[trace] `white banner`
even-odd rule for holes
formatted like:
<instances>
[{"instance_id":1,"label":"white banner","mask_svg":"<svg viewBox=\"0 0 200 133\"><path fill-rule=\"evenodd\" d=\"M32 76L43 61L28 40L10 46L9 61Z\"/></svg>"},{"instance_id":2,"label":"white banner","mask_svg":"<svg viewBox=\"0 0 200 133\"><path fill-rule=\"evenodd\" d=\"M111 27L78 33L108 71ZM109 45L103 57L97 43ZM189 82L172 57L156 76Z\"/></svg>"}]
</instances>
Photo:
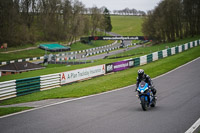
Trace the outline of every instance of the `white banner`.
<instances>
[{"instance_id":1,"label":"white banner","mask_svg":"<svg viewBox=\"0 0 200 133\"><path fill-rule=\"evenodd\" d=\"M105 65L101 65L97 66L91 67L75 70L61 73L61 85L77 81L93 77L105 74Z\"/></svg>"}]
</instances>

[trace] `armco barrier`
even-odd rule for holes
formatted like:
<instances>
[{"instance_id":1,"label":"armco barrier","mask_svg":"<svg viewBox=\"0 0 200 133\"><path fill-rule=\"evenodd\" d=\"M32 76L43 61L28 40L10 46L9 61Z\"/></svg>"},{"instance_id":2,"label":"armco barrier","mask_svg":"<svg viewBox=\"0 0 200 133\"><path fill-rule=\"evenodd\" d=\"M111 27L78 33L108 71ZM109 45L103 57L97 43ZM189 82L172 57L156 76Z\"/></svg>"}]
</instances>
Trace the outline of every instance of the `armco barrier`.
<instances>
[{"instance_id":1,"label":"armco barrier","mask_svg":"<svg viewBox=\"0 0 200 133\"><path fill-rule=\"evenodd\" d=\"M153 61L153 54L149 54L148 56L147 54L147 63L149 63Z\"/></svg>"},{"instance_id":2,"label":"armco barrier","mask_svg":"<svg viewBox=\"0 0 200 133\"><path fill-rule=\"evenodd\" d=\"M182 45L182 52L185 51L185 45Z\"/></svg>"},{"instance_id":3,"label":"armco barrier","mask_svg":"<svg viewBox=\"0 0 200 133\"><path fill-rule=\"evenodd\" d=\"M163 57L163 58L167 57L168 53L167 55L167 49L163 50L162 49Z\"/></svg>"},{"instance_id":4,"label":"armco barrier","mask_svg":"<svg viewBox=\"0 0 200 133\"><path fill-rule=\"evenodd\" d=\"M8 99L9 98L16 97L16 85L15 81L17 80L12 80L10 81L0 82L0 100Z\"/></svg>"},{"instance_id":5,"label":"armco barrier","mask_svg":"<svg viewBox=\"0 0 200 133\"><path fill-rule=\"evenodd\" d=\"M188 43L184 44L185 48L186 51L188 48L188 44L186 44Z\"/></svg>"},{"instance_id":6,"label":"armco barrier","mask_svg":"<svg viewBox=\"0 0 200 133\"><path fill-rule=\"evenodd\" d=\"M43 55L42 57L37 57L31 58L21 59L9 61L0 62L0 65L4 65L16 62L29 61L39 60L44 59Z\"/></svg>"},{"instance_id":7,"label":"armco barrier","mask_svg":"<svg viewBox=\"0 0 200 133\"><path fill-rule=\"evenodd\" d=\"M9 61L0 62L0 66L3 65L4 65L16 62L29 61L40 60L44 59L44 56L40 56L42 57L35 57L31 58L21 59ZM87 51L91 50L89 51L100 49L101 47L95 47L97 48L93 48L85 50L79 51L69 52L57 54L54 56L58 56L56 57L61 56L65 56L70 55L76 53L74 54L81 53ZM114 42L113 43L108 45L102 46L102 48L105 48L110 47L116 44L118 42L116 41ZM75 56L74 55L73 57L69 57L68 60L72 60L77 58ZM62 59L63 58L58 58L58 61L61 61ZM119 47L115 47L115 49L118 48L119 50ZM64 61L64 58L63 59Z\"/></svg>"},{"instance_id":8,"label":"armco barrier","mask_svg":"<svg viewBox=\"0 0 200 133\"><path fill-rule=\"evenodd\" d=\"M171 50L171 55L177 54L176 53L176 47L172 47Z\"/></svg>"},{"instance_id":9,"label":"armco barrier","mask_svg":"<svg viewBox=\"0 0 200 133\"><path fill-rule=\"evenodd\" d=\"M179 53L179 47L175 47L175 54Z\"/></svg>"},{"instance_id":10,"label":"armco barrier","mask_svg":"<svg viewBox=\"0 0 200 133\"><path fill-rule=\"evenodd\" d=\"M21 79L16 80L16 86L17 96L19 96L29 94L35 92L40 91L40 77L35 77L31 78Z\"/></svg>"},{"instance_id":11,"label":"armco barrier","mask_svg":"<svg viewBox=\"0 0 200 133\"><path fill-rule=\"evenodd\" d=\"M52 74L40 76L40 89L41 91L50 89L55 88L60 86L60 73L55 73L57 74Z\"/></svg>"},{"instance_id":12,"label":"armco barrier","mask_svg":"<svg viewBox=\"0 0 200 133\"><path fill-rule=\"evenodd\" d=\"M197 41L196 41L193 43L194 47L198 46L197 45Z\"/></svg>"},{"instance_id":13,"label":"armco barrier","mask_svg":"<svg viewBox=\"0 0 200 133\"><path fill-rule=\"evenodd\" d=\"M179 46L178 45L178 49L179 53L183 51L183 45Z\"/></svg>"},{"instance_id":14,"label":"armco barrier","mask_svg":"<svg viewBox=\"0 0 200 133\"><path fill-rule=\"evenodd\" d=\"M171 48L168 48L167 51L167 56L171 56Z\"/></svg>"},{"instance_id":15,"label":"armco barrier","mask_svg":"<svg viewBox=\"0 0 200 133\"><path fill-rule=\"evenodd\" d=\"M86 68L79 69L66 72L53 74L45 75L38 77L29 78L23 79L0 82L0 100L2 100L10 98L27 94L42 90L53 89L51 88L59 87L60 85L69 83L74 82L96 76L105 74L106 73L119 71L127 69L131 67L135 67L137 66L146 64L152 61L155 61L174 54L182 52L187 49L195 46L199 46L200 45L200 41L198 40L196 41L185 44L175 47L156 52L155 52L151 54L142 56L138 58L135 58L127 60L116 62L108 64L102 65Z\"/></svg>"},{"instance_id":16,"label":"armco barrier","mask_svg":"<svg viewBox=\"0 0 200 133\"><path fill-rule=\"evenodd\" d=\"M158 60L158 52L154 52L153 54L152 52L153 60L154 61Z\"/></svg>"},{"instance_id":17,"label":"armco barrier","mask_svg":"<svg viewBox=\"0 0 200 133\"><path fill-rule=\"evenodd\" d=\"M163 57L163 53L164 52L160 51L158 53L158 59L162 59Z\"/></svg>"},{"instance_id":18,"label":"armco barrier","mask_svg":"<svg viewBox=\"0 0 200 133\"><path fill-rule=\"evenodd\" d=\"M140 65L140 58L136 58L132 59L134 60L134 65L135 67Z\"/></svg>"},{"instance_id":19,"label":"armco barrier","mask_svg":"<svg viewBox=\"0 0 200 133\"><path fill-rule=\"evenodd\" d=\"M147 63L147 56L145 55L143 56L141 56L140 59L140 65L148 64Z\"/></svg>"}]
</instances>

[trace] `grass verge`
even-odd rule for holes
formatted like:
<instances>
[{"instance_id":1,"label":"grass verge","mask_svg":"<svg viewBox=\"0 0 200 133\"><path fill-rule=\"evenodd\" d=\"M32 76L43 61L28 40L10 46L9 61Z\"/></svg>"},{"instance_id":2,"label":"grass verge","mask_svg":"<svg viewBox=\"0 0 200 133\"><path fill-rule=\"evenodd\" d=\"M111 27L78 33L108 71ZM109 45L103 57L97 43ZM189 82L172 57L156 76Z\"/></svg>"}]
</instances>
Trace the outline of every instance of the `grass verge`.
<instances>
[{"instance_id":1,"label":"grass verge","mask_svg":"<svg viewBox=\"0 0 200 133\"><path fill-rule=\"evenodd\" d=\"M61 87L41 92L39 92L27 95L14 98L2 101L1 101L0 105L4 105L20 103L35 101L47 99L60 98L71 98L85 96L99 93L119 88L127 86L136 83L137 71L140 68L144 69L147 74L152 78L167 72L178 67L179 66L184 64L198 57L200 57L200 46L193 48L181 53L153 62L143 66L136 67L122 71L107 75L91 79L91 80L84 81L79 83L74 83L70 85L69 84Z\"/></svg>"},{"instance_id":2,"label":"grass verge","mask_svg":"<svg viewBox=\"0 0 200 133\"><path fill-rule=\"evenodd\" d=\"M124 36L143 36L143 34L141 30L142 25L143 21L143 17L139 16L111 16L111 20L112 24L113 27L112 32L117 33Z\"/></svg>"},{"instance_id":3,"label":"grass verge","mask_svg":"<svg viewBox=\"0 0 200 133\"><path fill-rule=\"evenodd\" d=\"M167 48L169 48L181 45L182 44L183 44L193 41L198 40L200 37L200 36L196 36L192 38L187 38L179 40L175 42L170 43L166 43L157 45L155 45L148 47L142 47L128 51L118 54L107 57L110 58L115 58L129 56L129 58L133 58L148 54L158 51L163 50Z\"/></svg>"},{"instance_id":4,"label":"grass verge","mask_svg":"<svg viewBox=\"0 0 200 133\"><path fill-rule=\"evenodd\" d=\"M0 53L0 59L1 63L3 61L8 61L12 60L21 59L37 57L44 56L45 54L45 50L39 49L41 48L36 48L36 49L20 51L19 52L5 53ZM71 51L77 51L87 49L103 46L108 45L114 42L115 41L92 41L92 43L90 44L85 44L78 42L75 43L71 45ZM19 47L15 48L12 48L10 49L17 50L24 47L24 46ZM53 53L51 54L56 54L59 52L48 52L47 50L47 54ZM4 52L5 51L0 51L0 52ZM67 52L69 52L68 50Z\"/></svg>"},{"instance_id":5,"label":"grass verge","mask_svg":"<svg viewBox=\"0 0 200 133\"><path fill-rule=\"evenodd\" d=\"M10 107L8 108L0 108L0 116L1 116L14 113L19 112L25 110L32 109L32 107Z\"/></svg>"},{"instance_id":6,"label":"grass verge","mask_svg":"<svg viewBox=\"0 0 200 133\"><path fill-rule=\"evenodd\" d=\"M82 68L94 66L104 64L110 63L123 60L137 57L154 52L154 51L158 51L166 48L166 46L171 47L179 45L192 41L196 40L200 38L200 36L198 36L191 38L186 38L181 40L175 41L177 42L161 44L149 47L145 47L139 48L125 52L122 54L112 56L108 56L111 58L119 56L121 56L124 58L108 59L101 59L97 61L94 61L94 63L90 63L86 64L69 66L63 65L51 65L45 69L44 69L33 71L22 73L20 74L3 76L0 78L0 82L5 81L16 79L20 79L32 77L44 75L56 73L68 71ZM127 55L134 55L132 56L125 56Z\"/></svg>"}]
</instances>

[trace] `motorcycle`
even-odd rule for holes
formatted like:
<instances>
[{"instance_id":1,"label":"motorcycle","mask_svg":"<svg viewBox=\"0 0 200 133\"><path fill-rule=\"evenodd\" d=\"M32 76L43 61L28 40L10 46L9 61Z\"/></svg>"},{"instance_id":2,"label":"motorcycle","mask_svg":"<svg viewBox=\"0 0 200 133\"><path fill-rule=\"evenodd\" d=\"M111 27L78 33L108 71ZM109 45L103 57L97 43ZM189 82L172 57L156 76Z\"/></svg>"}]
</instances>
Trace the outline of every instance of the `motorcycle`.
<instances>
[{"instance_id":1,"label":"motorcycle","mask_svg":"<svg viewBox=\"0 0 200 133\"><path fill-rule=\"evenodd\" d=\"M149 106L154 107L155 107L156 103L156 98L157 97L153 96L153 94L150 88L149 87L148 83L144 82L146 81L141 81L138 88L137 89L138 95L137 95L141 102L141 106L144 111L146 111Z\"/></svg>"}]
</instances>

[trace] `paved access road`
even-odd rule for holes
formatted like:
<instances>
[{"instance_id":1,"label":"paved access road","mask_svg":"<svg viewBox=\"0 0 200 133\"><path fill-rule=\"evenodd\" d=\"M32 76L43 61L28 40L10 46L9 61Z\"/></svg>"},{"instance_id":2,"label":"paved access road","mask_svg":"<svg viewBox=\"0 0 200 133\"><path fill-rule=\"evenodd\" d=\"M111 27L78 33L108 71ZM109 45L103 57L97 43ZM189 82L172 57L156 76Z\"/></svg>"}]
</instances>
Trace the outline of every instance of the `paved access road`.
<instances>
[{"instance_id":1,"label":"paved access road","mask_svg":"<svg viewBox=\"0 0 200 133\"><path fill-rule=\"evenodd\" d=\"M158 100L156 108L151 108L147 111L142 111L139 100L138 100L134 91L135 86L128 87L116 91L69 102L44 108L0 119L0 131L3 133L54 133L184 133L200 116L200 90L199 86L200 76L200 59L197 60L168 74L155 79L153 81L158 91Z\"/></svg>"},{"instance_id":2,"label":"paved access road","mask_svg":"<svg viewBox=\"0 0 200 133\"><path fill-rule=\"evenodd\" d=\"M103 59L107 56L109 56L117 54L122 53L126 51L127 51L141 47L143 46L141 45L136 45L138 46L130 47L126 48L113 51L109 52L110 53L105 53L97 55L87 57L79 59L82 60L94 60ZM129 44L131 44L131 42L129 41L124 41L125 47ZM115 44L120 46L122 44Z\"/></svg>"}]
</instances>

